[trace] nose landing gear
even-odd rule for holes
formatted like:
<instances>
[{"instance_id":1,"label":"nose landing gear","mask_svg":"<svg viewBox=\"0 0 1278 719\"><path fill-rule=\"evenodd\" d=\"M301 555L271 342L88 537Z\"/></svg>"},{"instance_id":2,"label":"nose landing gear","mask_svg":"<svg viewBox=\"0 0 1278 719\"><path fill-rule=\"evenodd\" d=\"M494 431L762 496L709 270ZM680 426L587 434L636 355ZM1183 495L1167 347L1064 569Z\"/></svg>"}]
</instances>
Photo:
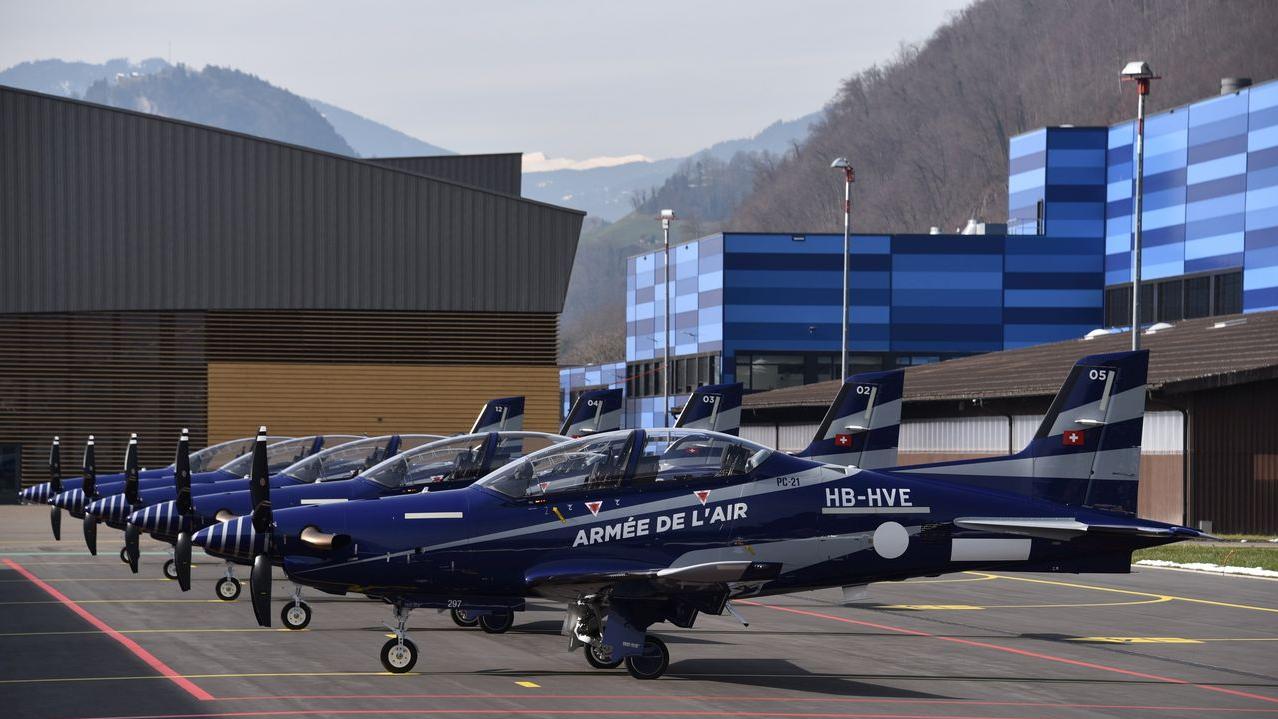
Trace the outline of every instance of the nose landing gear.
<instances>
[{"instance_id":1,"label":"nose landing gear","mask_svg":"<svg viewBox=\"0 0 1278 719\"><path fill-rule=\"evenodd\" d=\"M311 619L312 611L308 604L301 599L301 587L295 585L291 603L285 604L280 613L281 620L285 627L291 630L301 630L307 627Z\"/></svg>"},{"instance_id":2,"label":"nose landing gear","mask_svg":"<svg viewBox=\"0 0 1278 719\"><path fill-rule=\"evenodd\" d=\"M169 558L163 563L162 571L165 578L169 580L175 580L178 578L175 559L174 556L174 548L170 546L169 553Z\"/></svg>"},{"instance_id":3,"label":"nose landing gear","mask_svg":"<svg viewBox=\"0 0 1278 719\"><path fill-rule=\"evenodd\" d=\"M407 623L411 609L397 604L393 608L394 625L387 623L386 627L395 633L396 637L385 643L380 651L380 659L383 666L389 673L408 673L416 663L418 655L418 650L415 644L406 637Z\"/></svg>"},{"instance_id":4,"label":"nose landing gear","mask_svg":"<svg viewBox=\"0 0 1278 719\"><path fill-rule=\"evenodd\" d=\"M224 577L219 579L215 586L215 593L218 598L224 601L233 601L238 598L241 592L241 583L233 575L232 562L226 562L226 573Z\"/></svg>"}]
</instances>

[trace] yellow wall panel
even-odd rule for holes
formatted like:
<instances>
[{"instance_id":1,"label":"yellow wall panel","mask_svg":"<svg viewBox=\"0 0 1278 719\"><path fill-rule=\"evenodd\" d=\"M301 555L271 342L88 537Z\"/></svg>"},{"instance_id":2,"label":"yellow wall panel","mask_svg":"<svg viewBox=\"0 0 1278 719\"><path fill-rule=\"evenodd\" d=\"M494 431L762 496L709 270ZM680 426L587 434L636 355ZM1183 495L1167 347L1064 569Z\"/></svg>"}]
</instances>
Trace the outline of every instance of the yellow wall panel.
<instances>
[{"instance_id":1,"label":"yellow wall panel","mask_svg":"<svg viewBox=\"0 0 1278 719\"><path fill-rule=\"evenodd\" d=\"M522 395L526 397L524 429L555 432L559 419L558 369L553 366L507 365L382 365L218 362L208 364L208 430L210 443L248 435L264 423L273 434L297 436L316 433L339 432L358 434L423 433L448 434L469 430L483 402L496 397Z\"/></svg>"}]
</instances>

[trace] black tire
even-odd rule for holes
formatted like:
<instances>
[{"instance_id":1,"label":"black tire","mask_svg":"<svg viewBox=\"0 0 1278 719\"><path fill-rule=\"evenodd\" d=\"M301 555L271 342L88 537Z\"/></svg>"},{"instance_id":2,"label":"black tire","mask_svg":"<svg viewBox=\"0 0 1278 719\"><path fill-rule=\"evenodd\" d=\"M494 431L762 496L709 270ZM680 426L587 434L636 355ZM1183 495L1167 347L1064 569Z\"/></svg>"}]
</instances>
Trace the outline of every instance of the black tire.
<instances>
[{"instance_id":1,"label":"black tire","mask_svg":"<svg viewBox=\"0 0 1278 719\"><path fill-rule=\"evenodd\" d=\"M601 657L597 647L593 645L587 645L584 649L584 653L587 661L590 666L597 669L614 669L621 665L624 660L611 658L611 652L608 653L606 659Z\"/></svg>"},{"instance_id":2,"label":"black tire","mask_svg":"<svg viewBox=\"0 0 1278 719\"><path fill-rule=\"evenodd\" d=\"M304 629L308 626L312 616L312 610L306 602L297 602L299 603L288 602L282 608L280 614L280 618L283 625L290 630L300 630Z\"/></svg>"},{"instance_id":3,"label":"black tire","mask_svg":"<svg viewBox=\"0 0 1278 719\"><path fill-rule=\"evenodd\" d=\"M130 564L127 547L122 547L120 550L119 555L121 562L126 564Z\"/></svg>"},{"instance_id":4,"label":"black tire","mask_svg":"<svg viewBox=\"0 0 1278 719\"><path fill-rule=\"evenodd\" d=\"M220 599L224 601L233 601L237 599L241 592L241 583L235 577L223 577L216 582L215 589L215 595Z\"/></svg>"},{"instance_id":5,"label":"black tire","mask_svg":"<svg viewBox=\"0 0 1278 719\"><path fill-rule=\"evenodd\" d=\"M669 653L663 641L654 636L646 636L642 655L629 656L625 658L626 668L632 677L642 680L651 680L659 678L665 673L669 665Z\"/></svg>"},{"instance_id":6,"label":"black tire","mask_svg":"<svg viewBox=\"0 0 1278 719\"><path fill-rule=\"evenodd\" d=\"M454 608L450 610L450 616L452 620L457 626L465 628L472 628L479 625L479 617L472 617L464 610Z\"/></svg>"},{"instance_id":7,"label":"black tire","mask_svg":"<svg viewBox=\"0 0 1278 719\"><path fill-rule=\"evenodd\" d=\"M513 626L514 618L513 612L503 612L481 615L478 619L479 626L485 633L494 634L501 634L506 632Z\"/></svg>"},{"instance_id":8,"label":"black tire","mask_svg":"<svg viewBox=\"0 0 1278 719\"><path fill-rule=\"evenodd\" d=\"M162 571L165 578L171 580L175 580L178 578L175 560L173 559L167 559L162 567Z\"/></svg>"},{"instance_id":9,"label":"black tire","mask_svg":"<svg viewBox=\"0 0 1278 719\"><path fill-rule=\"evenodd\" d=\"M399 640L391 639L383 645L380 654L380 661L385 670L391 673L405 673L410 672L417 660L418 651L414 643L406 638L402 643L402 650Z\"/></svg>"}]
</instances>

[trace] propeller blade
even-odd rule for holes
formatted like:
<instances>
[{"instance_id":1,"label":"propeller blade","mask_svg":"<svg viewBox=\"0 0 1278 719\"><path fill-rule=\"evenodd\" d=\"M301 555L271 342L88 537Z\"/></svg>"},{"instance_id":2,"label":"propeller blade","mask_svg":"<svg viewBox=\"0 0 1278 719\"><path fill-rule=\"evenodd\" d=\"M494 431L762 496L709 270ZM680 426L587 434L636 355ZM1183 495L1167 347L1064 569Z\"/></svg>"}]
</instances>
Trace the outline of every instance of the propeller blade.
<instances>
[{"instance_id":1,"label":"propeller blade","mask_svg":"<svg viewBox=\"0 0 1278 719\"><path fill-rule=\"evenodd\" d=\"M193 505L191 495L191 481L189 439L188 429L184 428L179 438L175 460L176 508L181 515L188 516L193 513Z\"/></svg>"},{"instance_id":2,"label":"propeller blade","mask_svg":"<svg viewBox=\"0 0 1278 719\"><path fill-rule=\"evenodd\" d=\"M53 439L50 451L49 466L51 481L51 496L61 493L63 491L61 477L60 440L56 435Z\"/></svg>"},{"instance_id":3,"label":"propeller blade","mask_svg":"<svg viewBox=\"0 0 1278 719\"><path fill-rule=\"evenodd\" d=\"M139 540L140 534L140 528L132 524L128 524L124 530L125 552L131 572L137 575L139 566L140 552Z\"/></svg>"},{"instance_id":4,"label":"propeller blade","mask_svg":"<svg viewBox=\"0 0 1278 719\"><path fill-rule=\"evenodd\" d=\"M255 557L250 575L250 595L255 616L259 625L265 627L271 627L271 613L270 609L271 595L271 581L272 567L269 555L265 554L260 554Z\"/></svg>"},{"instance_id":5,"label":"propeller blade","mask_svg":"<svg viewBox=\"0 0 1278 719\"><path fill-rule=\"evenodd\" d=\"M267 452L267 428L263 425L259 430L253 451L250 479L250 495L253 509L252 514L252 521L254 529L260 533L269 532L272 519L269 479L269 472Z\"/></svg>"},{"instance_id":6,"label":"propeller blade","mask_svg":"<svg viewBox=\"0 0 1278 719\"><path fill-rule=\"evenodd\" d=\"M177 538L174 556L175 568L180 589L185 592L190 590L191 552L192 548L190 532L182 531Z\"/></svg>"},{"instance_id":7,"label":"propeller blade","mask_svg":"<svg viewBox=\"0 0 1278 719\"><path fill-rule=\"evenodd\" d=\"M96 480L95 439L93 435L89 435L85 448L82 464L83 478L83 483L82 488L84 495L86 504L95 496Z\"/></svg>"},{"instance_id":8,"label":"propeller blade","mask_svg":"<svg viewBox=\"0 0 1278 719\"><path fill-rule=\"evenodd\" d=\"M61 540L61 522L62 516L60 507L52 506L51 509L50 517L51 529L56 542Z\"/></svg>"},{"instance_id":9,"label":"propeller blade","mask_svg":"<svg viewBox=\"0 0 1278 719\"><path fill-rule=\"evenodd\" d=\"M131 505L136 505L140 501L138 496L139 482L138 439L136 433L132 433L126 449L124 464L124 492L126 501Z\"/></svg>"},{"instance_id":10,"label":"propeller blade","mask_svg":"<svg viewBox=\"0 0 1278 719\"><path fill-rule=\"evenodd\" d=\"M91 554L97 556L97 520L95 516L86 512L83 521L83 533L86 544Z\"/></svg>"}]
</instances>

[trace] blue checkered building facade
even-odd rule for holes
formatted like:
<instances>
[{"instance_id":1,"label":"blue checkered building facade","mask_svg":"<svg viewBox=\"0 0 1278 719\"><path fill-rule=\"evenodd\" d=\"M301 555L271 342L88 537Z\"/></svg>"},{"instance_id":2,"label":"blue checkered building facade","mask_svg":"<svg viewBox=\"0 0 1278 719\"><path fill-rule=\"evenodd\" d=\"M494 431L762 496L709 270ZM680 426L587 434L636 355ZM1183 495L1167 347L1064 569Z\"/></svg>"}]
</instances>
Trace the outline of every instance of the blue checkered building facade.
<instances>
[{"instance_id":1,"label":"blue checkered building facade","mask_svg":"<svg viewBox=\"0 0 1278 719\"><path fill-rule=\"evenodd\" d=\"M1048 127L1014 137L1009 141L1008 230L1006 235L854 235L851 250L850 349L853 370L900 366L1079 337L1101 326L1121 327L1130 323L1130 264L1134 125L1130 122L1108 127ZM1187 317L1278 309L1278 81L1149 116L1146 128L1145 201L1143 211L1142 322L1171 321ZM842 271L842 235L722 233L672 248L672 357L678 359L672 383L678 405L692 385L716 381L743 381L749 391L837 377ZM630 257L627 269L626 363L621 364L630 426L666 425L660 403L665 300L663 253ZM579 370L564 370L567 392Z\"/></svg>"}]
</instances>

